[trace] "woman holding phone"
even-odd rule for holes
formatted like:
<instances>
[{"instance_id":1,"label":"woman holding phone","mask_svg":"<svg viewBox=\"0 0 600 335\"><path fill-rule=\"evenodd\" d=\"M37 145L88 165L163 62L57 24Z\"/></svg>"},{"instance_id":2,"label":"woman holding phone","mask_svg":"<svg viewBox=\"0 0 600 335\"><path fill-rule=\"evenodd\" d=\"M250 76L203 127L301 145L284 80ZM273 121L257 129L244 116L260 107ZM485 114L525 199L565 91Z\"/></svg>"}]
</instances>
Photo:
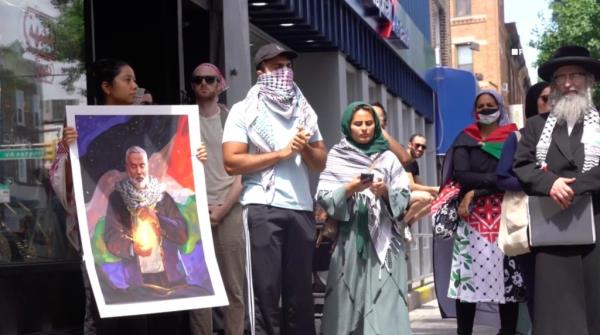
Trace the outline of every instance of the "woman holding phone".
<instances>
[{"instance_id":1,"label":"woman holding phone","mask_svg":"<svg viewBox=\"0 0 600 335\"><path fill-rule=\"evenodd\" d=\"M326 168L321 174L316 198L329 217L336 220L339 226L338 240L330 263L321 332L325 335L346 334L411 334L406 296L407 290L407 278L405 254L404 228L400 219L409 200L408 178L401 164L393 153L388 150L388 144L382 134L379 120L371 105L363 102L354 102L347 107L343 115L341 126L344 138L329 151Z\"/></svg>"}]
</instances>

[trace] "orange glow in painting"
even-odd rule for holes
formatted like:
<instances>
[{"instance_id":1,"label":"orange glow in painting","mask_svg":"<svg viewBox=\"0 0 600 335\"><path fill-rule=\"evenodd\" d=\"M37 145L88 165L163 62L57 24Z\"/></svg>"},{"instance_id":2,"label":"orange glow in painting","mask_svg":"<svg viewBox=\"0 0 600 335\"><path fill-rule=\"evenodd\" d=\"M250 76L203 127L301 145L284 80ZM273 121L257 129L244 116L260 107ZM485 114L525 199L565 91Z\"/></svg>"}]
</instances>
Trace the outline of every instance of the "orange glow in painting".
<instances>
[{"instance_id":1,"label":"orange glow in painting","mask_svg":"<svg viewBox=\"0 0 600 335\"><path fill-rule=\"evenodd\" d=\"M154 220L148 220L138 219L136 226L133 233L133 239L136 244L139 245L141 250L147 251L152 249L158 245L158 237L154 228L155 223Z\"/></svg>"}]
</instances>

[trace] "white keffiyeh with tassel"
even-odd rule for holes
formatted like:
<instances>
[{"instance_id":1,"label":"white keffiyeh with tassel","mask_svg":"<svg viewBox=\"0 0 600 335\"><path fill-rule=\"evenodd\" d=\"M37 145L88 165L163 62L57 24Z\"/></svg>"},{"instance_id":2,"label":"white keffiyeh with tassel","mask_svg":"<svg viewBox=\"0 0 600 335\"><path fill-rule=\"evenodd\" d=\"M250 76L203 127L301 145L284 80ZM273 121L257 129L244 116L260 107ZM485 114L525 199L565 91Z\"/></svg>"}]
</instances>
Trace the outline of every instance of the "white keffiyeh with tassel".
<instances>
[{"instance_id":1,"label":"white keffiyeh with tassel","mask_svg":"<svg viewBox=\"0 0 600 335\"><path fill-rule=\"evenodd\" d=\"M369 156L353 146L344 138L329 151L325 170L321 173L317 190L317 200L322 192L331 192L347 183L360 174L368 171L374 173L376 178L381 178L388 186L389 198L402 197L409 198L408 176L393 153L389 151L373 154ZM388 249L393 246L392 228L401 237L404 233L404 223L395 219L381 200L368 189L359 193L355 193L350 201L353 207L360 202L365 203L368 209L368 226L369 234L380 263L385 265ZM398 199L389 199L393 203L399 203Z\"/></svg>"},{"instance_id":2,"label":"white keffiyeh with tassel","mask_svg":"<svg viewBox=\"0 0 600 335\"><path fill-rule=\"evenodd\" d=\"M546 166L546 162L545 162L552 138L552 134L557 121L556 116L550 114L546 121L541 135L536 148L536 158L539 165L543 167ZM600 128L600 119L597 109L591 108L584 113L583 132L585 134ZM584 143L584 162L582 172L585 172L598 165L600 158L599 153L594 151L594 146L588 143Z\"/></svg>"},{"instance_id":3,"label":"white keffiyeh with tassel","mask_svg":"<svg viewBox=\"0 0 600 335\"><path fill-rule=\"evenodd\" d=\"M272 152L278 149L282 139L275 139L271 125L272 121L269 113L275 113L287 119L295 118L294 134L290 133L290 138L285 140L290 141L297 129L301 128L313 135L318 129L317 116L297 85L293 81L293 74L290 69L284 68L268 74L260 75L256 84L249 91L244 102L245 107L244 121L248 130L248 137L259 152ZM261 171L261 182L268 202L272 201L274 194L274 169L270 168ZM295 159L300 161L301 157L298 154Z\"/></svg>"}]
</instances>

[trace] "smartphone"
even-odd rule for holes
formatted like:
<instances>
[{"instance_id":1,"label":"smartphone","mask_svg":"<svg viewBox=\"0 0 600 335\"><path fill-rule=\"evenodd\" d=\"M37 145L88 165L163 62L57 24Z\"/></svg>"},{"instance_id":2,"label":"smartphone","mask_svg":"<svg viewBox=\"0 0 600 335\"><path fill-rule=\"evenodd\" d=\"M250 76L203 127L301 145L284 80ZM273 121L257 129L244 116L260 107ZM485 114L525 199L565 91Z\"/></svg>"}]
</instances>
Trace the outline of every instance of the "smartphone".
<instances>
[{"instance_id":1,"label":"smartphone","mask_svg":"<svg viewBox=\"0 0 600 335\"><path fill-rule=\"evenodd\" d=\"M142 100L142 98L145 92L145 89L140 87L138 87L135 94L133 104L136 105L140 105Z\"/></svg>"},{"instance_id":2,"label":"smartphone","mask_svg":"<svg viewBox=\"0 0 600 335\"><path fill-rule=\"evenodd\" d=\"M360 177L361 181L361 182L365 183L368 182L372 182L374 178L374 174L372 173L361 173Z\"/></svg>"}]
</instances>

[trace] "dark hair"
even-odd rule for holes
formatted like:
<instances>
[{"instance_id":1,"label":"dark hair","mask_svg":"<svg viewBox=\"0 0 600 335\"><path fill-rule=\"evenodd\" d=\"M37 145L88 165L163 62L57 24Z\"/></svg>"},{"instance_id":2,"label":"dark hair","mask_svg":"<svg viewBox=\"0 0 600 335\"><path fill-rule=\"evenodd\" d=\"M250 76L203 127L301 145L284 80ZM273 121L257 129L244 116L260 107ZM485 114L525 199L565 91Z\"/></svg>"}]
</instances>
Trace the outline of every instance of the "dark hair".
<instances>
[{"instance_id":1,"label":"dark hair","mask_svg":"<svg viewBox=\"0 0 600 335\"><path fill-rule=\"evenodd\" d=\"M371 106L375 107L379 107L382 111L385 117L387 118L387 113L385 109L381 103L377 101L372 103L371 102Z\"/></svg>"},{"instance_id":2,"label":"dark hair","mask_svg":"<svg viewBox=\"0 0 600 335\"><path fill-rule=\"evenodd\" d=\"M525 104L525 118L529 118L538 114L538 110L537 101L543 90L551 84L544 82L539 82L529 88L526 95Z\"/></svg>"},{"instance_id":3,"label":"dark hair","mask_svg":"<svg viewBox=\"0 0 600 335\"><path fill-rule=\"evenodd\" d=\"M411 135L409 139L409 142L411 142L417 137L422 137L426 139L426 136L424 134L420 133L415 133Z\"/></svg>"},{"instance_id":4,"label":"dark hair","mask_svg":"<svg viewBox=\"0 0 600 335\"><path fill-rule=\"evenodd\" d=\"M129 64L123 61L115 59L106 58L104 59L100 59L93 63L92 68L92 76L94 88L94 93L98 103L104 105L106 98L102 89L102 83L105 82L112 84L116 76L118 76L124 66L129 66Z\"/></svg>"}]
</instances>

